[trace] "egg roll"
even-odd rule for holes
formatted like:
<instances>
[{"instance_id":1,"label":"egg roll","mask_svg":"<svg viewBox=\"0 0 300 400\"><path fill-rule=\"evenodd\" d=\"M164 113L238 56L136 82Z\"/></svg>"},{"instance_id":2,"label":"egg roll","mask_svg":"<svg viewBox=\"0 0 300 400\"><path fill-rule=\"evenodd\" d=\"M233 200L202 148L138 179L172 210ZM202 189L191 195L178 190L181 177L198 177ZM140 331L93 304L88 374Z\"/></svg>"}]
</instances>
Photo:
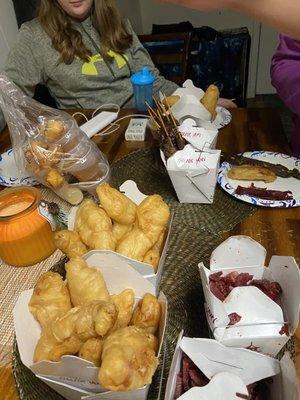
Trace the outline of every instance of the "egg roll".
<instances>
[{"instance_id":1,"label":"egg roll","mask_svg":"<svg viewBox=\"0 0 300 400\"><path fill-rule=\"evenodd\" d=\"M159 324L161 316L161 306L157 298L150 293L146 293L143 298L139 302L133 314L130 324L144 329L148 332L153 334L157 331Z\"/></svg>"},{"instance_id":2,"label":"egg roll","mask_svg":"<svg viewBox=\"0 0 300 400\"><path fill-rule=\"evenodd\" d=\"M99 338L91 338L84 343L80 349L79 353L79 357L91 362L93 362L95 366L99 367L101 364L101 359L103 343L103 340Z\"/></svg>"},{"instance_id":3,"label":"egg roll","mask_svg":"<svg viewBox=\"0 0 300 400\"><path fill-rule=\"evenodd\" d=\"M82 202L77 211L75 221L75 228L84 244L91 249L106 250L115 250L116 242L113 235L112 226L112 222L104 209L99 207L92 199L87 199Z\"/></svg>"},{"instance_id":4,"label":"egg roll","mask_svg":"<svg viewBox=\"0 0 300 400\"><path fill-rule=\"evenodd\" d=\"M123 255L138 261L143 261L143 259L148 250L152 247L152 243L142 230L138 228L134 228L123 236L119 242L116 249L117 252Z\"/></svg>"},{"instance_id":5,"label":"egg roll","mask_svg":"<svg viewBox=\"0 0 300 400\"><path fill-rule=\"evenodd\" d=\"M70 310L72 306L68 289L60 274L53 272L45 272L38 280L34 288L29 304L29 310L31 313L40 324L43 327L50 323L50 322L63 315Z\"/></svg>"},{"instance_id":6,"label":"egg roll","mask_svg":"<svg viewBox=\"0 0 300 400\"><path fill-rule=\"evenodd\" d=\"M104 341L102 355L102 361L98 375L101 386L108 390L117 391L125 391L134 390L142 387L146 384L150 384L153 376L158 364L156 354L158 343L154 335L150 334L139 328L132 326L120 329L114 332Z\"/></svg>"},{"instance_id":7,"label":"egg roll","mask_svg":"<svg viewBox=\"0 0 300 400\"><path fill-rule=\"evenodd\" d=\"M88 248L85 245L81 240L78 233L74 231L65 230L61 230L54 233L54 242L57 248L61 250L65 254L69 257L68 258L80 257L88 252Z\"/></svg>"},{"instance_id":8,"label":"egg roll","mask_svg":"<svg viewBox=\"0 0 300 400\"><path fill-rule=\"evenodd\" d=\"M78 258L72 258L65 266L66 272L66 276L71 299L73 306L75 306L87 304L93 301L97 301L101 300L105 301L109 301L110 297L103 277L100 271L94 268L88 266L88 265L82 258L76 257Z\"/></svg>"},{"instance_id":9,"label":"egg roll","mask_svg":"<svg viewBox=\"0 0 300 400\"><path fill-rule=\"evenodd\" d=\"M118 311L118 314L116 322L114 328L114 330L128 326L132 317L133 312L134 300L135 300L134 291L131 289L126 289L120 293L116 295L111 295L111 300L115 305Z\"/></svg>"},{"instance_id":10,"label":"egg roll","mask_svg":"<svg viewBox=\"0 0 300 400\"><path fill-rule=\"evenodd\" d=\"M97 187L96 191L100 201L101 205L107 213L112 219L120 224L126 225L130 225L134 223L136 216L136 204L126 196L124 194L113 188L107 183L103 183Z\"/></svg>"},{"instance_id":11,"label":"egg roll","mask_svg":"<svg viewBox=\"0 0 300 400\"><path fill-rule=\"evenodd\" d=\"M216 109L220 94L218 87L214 85L210 85L207 89L204 95L200 101L207 110L211 115L212 122L215 119L216 115Z\"/></svg>"},{"instance_id":12,"label":"egg roll","mask_svg":"<svg viewBox=\"0 0 300 400\"><path fill-rule=\"evenodd\" d=\"M153 246L158 240L169 220L170 216L170 211L168 205L164 201L160 195L152 195L143 200L140 204L137 209L137 223L138 227L142 230L149 239Z\"/></svg>"}]
</instances>

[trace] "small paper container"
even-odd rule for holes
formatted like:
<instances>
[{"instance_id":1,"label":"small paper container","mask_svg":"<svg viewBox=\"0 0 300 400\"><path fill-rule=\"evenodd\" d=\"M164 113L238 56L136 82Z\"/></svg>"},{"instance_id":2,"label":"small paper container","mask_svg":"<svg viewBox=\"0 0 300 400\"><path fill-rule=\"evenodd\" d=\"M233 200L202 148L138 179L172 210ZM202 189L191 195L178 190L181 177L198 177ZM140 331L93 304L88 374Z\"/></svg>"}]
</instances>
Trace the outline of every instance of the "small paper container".
<instances>
[{"instance_id":1,"label":"small paper container","mask_svg":"<svg viewBox=\"0 0 300 400\"><path fill-rule=\"evenodd\" d=\"M116 255L119 259L129 264L138 272L145 278L151 282L155 286L156 290L156 294L158 294L158 289L162 274L168 248L169 242L172 226L173 218L172 214L167 228L167 233L164 245L159 262L156 273L154 272L153 267L149 264L138 261L127 257L113 251L97 250L93 250L85 254L83 258L92 262L94 257L100 256L102 254L105 258L105 254L112 254ZM144 200L147 196L140 192L135 182L130 180L128 180L121 185L119 189L122 192L134 202L138 205ZM74 227L76 214L78 207L73 207L70 211L68 218L68 229L73 231Z\"/></svg>"},{"instance_id":2,"label":"small paper container","mask_svg":"<svg viewBox=\"0 0 300 400\"><path fill-rule=\"evenodd\" d=\"M235 393L243 393L247 390L246 386L250 384L266 378L272 377L273 383L269 385L271 396L270 400L298 400L299 388L295 367L290 357L289 352L285 354L280 362L275 359L249 350L236 348L230 348L226 347L214 340L208 339L183 337L181 333L175 350L167 382L166 391L164 400L174 400L177 375L180 371L183 351L210 380L209 384L202 388L198 387L191 389L183 395L177 400L228 400L237 399Z\"/></svg>"},{"instance_id":3,"label":"small paper container","mask_svg":"<svg viewBox=\"0 0 300 400\"><path fill-rule=\"evenodd\" d=\"M206 316L211 330L215 339L227 346L254 349L267 355L276 356L294 333L298 325L300 305L300 274L298 265L293 257L273 256L270 261L268 268L265 267L266 251L261 245L249 237L245 236L232 236L224 242L213 251L210 262L210 269L205 268L203 263L198 264L205 298ZM210 290L209 281L209 276L221 270L225 276L232 271L240 273L248 273L254 276L254 279L265 279L278 282L282 289L279 305L255 286L235 287L222 303ZM230 325L228 315L234 312L241 316L241 320L234 325ZM289 327L289 334L285 333L282 329L287 323Z\"/></svg>"},{"instance_id":4,"label":"small paper container","mask_svg":"<svg viewBox=\"0 0 300 400\"><path fill-rule=\"evenodd\" d=\"M211 149L207 149L201 152L201 156L213 159L213 167L207 168L205 163L200 163L197 169L180 169L176 167L175 156L181 152L179 151L176 153L166 161L166 160L162 151L160 152L162 160L166 168L180 203L208 204L212 204L214 199L215 190L217 183L217 173L218 173L221 151ZM195 147L194 150L198 155L200 157L200 153ZM194 147L190 145L187 145L184 150L189 146Z\"/></svg>"},{"instance_id":5,"label":"small paper container","mask_svg":"<svg viewBox=\"0 0 300 400\"><path fill-rule=\"evenodd\" d=\"M75 400L83 398L91 400L115 399L126 400L146 400L149 388L149 384L137 390L125 392L112 392L101 388L98 382L98 368L92 363L75 356L63 356L60 362L54 362L44 361L33 364L33 356L34 350L40 335L41 329L38 323L29 312L28 306L33 290L28 290L21 293L17 301L13 312L16 338L21 359L24 365L30 369L39 378L68 400ZM117 294L128 288L132 288L136 296L136 303L147 293L155 294L155 286L138 273L128 264L121 260L113 254L109 254L104 258L93 258L93 264L88 265L101 271L107 285L108 290L110 294ZM163 340L167 321L167 299L161 291L158 298L162 308L162 315L158 332L159 346L158 357L161 353Z\"/></svg>"}]
</instances>

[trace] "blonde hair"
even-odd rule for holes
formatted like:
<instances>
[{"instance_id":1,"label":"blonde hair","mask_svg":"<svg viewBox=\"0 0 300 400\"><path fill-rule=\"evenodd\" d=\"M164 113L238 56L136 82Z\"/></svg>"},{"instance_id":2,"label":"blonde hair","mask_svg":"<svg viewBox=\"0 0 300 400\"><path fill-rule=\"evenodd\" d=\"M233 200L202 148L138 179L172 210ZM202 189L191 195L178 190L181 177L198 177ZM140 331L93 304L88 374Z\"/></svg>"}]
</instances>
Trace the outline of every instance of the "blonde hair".
<instances>
[{"instance_id":1,"label":"blonde hair","mask_svg":"<svg viewBox=\"0 0 300 400\"><path fill-rule=\"evenodd\" d=\"M52 45L61 54L60 61L70 65L76 56L87 62L92 53L84 44L82 39L82 35L76 28L72 22L72 18L66 13L56 0L41 0L38 12L38 18L43 28L52 40ZM94 27L98 31L101 38L101 45L99 41L99 47L101 50L102 56L106 56L108 50L112 50L118 53L122 53L129 48L132 42L132 35L129 33L126 22L119 12L114 0L94 0L91 13Z\"/></svg>"}]
</instances>

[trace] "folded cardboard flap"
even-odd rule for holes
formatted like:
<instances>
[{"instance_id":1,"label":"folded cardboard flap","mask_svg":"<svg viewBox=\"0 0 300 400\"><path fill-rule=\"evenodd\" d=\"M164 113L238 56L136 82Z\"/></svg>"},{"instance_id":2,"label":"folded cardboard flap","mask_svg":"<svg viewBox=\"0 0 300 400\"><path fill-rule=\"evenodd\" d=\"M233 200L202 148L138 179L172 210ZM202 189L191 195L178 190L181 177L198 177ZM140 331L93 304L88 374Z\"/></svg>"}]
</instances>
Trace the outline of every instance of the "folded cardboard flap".
<instances>
[{"instance_id":1,"label":"folded cardboard flap","mask_svg":"<svg viewBox=\"0 0 300 400\"><path fill-rule=\"evenodd\" d=\"M295 365L292 360L289 353L287 351L280 361L281 373L281 379L280 384L282 388L283 394L283 400L299 400L300 396L300 389L296 370ZM275 385L272 391L276 391Z\"/></svg>"},{"instance_id":2,"label":"folded cardboard flap","mask_svg":"<svg viewBox=\"0 0 300 400\"><path fill-rule=\"evenodd\" d=\"M179 120L187 115L189 115L192 117L206 121L210 121L212 117L210 113L202 104L193 94L189 94L187 90L181 93L179 101L174 104L171 109L174 116L177 120ZM175 91L173 95L180 95Z\"/></svg>"},{"instance_id":3,"label":"folded cardboard flap","mask_svg":"<svg viewBox=\"0 0 300 400\"><path fill-rule=\"evenodd\" d=\"M247 385L272 376L278 374L280 370L279 362L271 357L265 356L246 349L233 348L227 347L216 341L211 339L203 339L183 337L180 343L180 348L197 366L205 375L209 379L218 374L224 372L235 374Z\"/></svg>"},{"instance_id":4,"label":"folded cardboard flap","mask_svg":"<svg viewBox=\"0 0 300 400\"><path fill-rule=\"evenodd\" d=\"M210 260L210 270L214 271L215 270L227 269L236 270L236 268L253 267L259 267L264 266L266 257L266 249L255 240L247 236L241 235L237 235L229 238L223 242L212 252Z\"/></svg>"},{"instance_id":5,"label":"folded cardboard flap","mask_svg":"<svg viewBox=\"0 0 300 400\"><path fill-rule=\"evenodd\" d=\"M142 201L148 197L148 196L144 194L139 190L137 185L136 182L135 182L131 180L127 180L119 187L119 191L123 193L137 205L139 205Z\"/></svg>"},{"instance_id":6,"label":"folded cardboard flap","mask_svg":"<svg viewBox=\"0 0 300 400\"><path fill-rule=\"evenodd\" d=\"M223 372L215 375L207 385L203 387L194 387L184 394L177 399L180 400L221 400L229 400L248 397L248 391L246 386L241 379L237 376L231 373Z\"/></svg>"},{"instance_id":7,"label":"folded cardboard flap","mask_svg":"<svg viewBox=\"0 0 300 400\"><path fill-rule=\"evenodd\" d=\"M282 288L281 301L284 315L286 319L289 323L289 329L293 334L297 328L299 320L300 304L300 271L295 259L293 257L279 256L273 256L270 261L269 265L269 269L272 275L272 280L280 282L281 288Z\"/></svg>"},{"instance_id":8,"label":"folded cardboard flap","mask_svg":"<svg viewBox=\"0 0 300 400\"><path fill-rule=\"evenodd\" d=\"M180 371L181 362L183 351L212 382L202 388L193 388L178 398L181 400L188 400L201 399L202 392L207 396L202 399L214 399L218 400L233 399L236 392L243 393L237 390L240 380L243 384L243 387L267 378L272 377L273 383L269 386L271 393L271 400L296 400L299 388L298 386L296 372L294 365L291 360L289 354L285 354L280 362L273 358L249 350L237 348L230 348L223 345L214 340L208 339L182 337L181 333L174 353L166 388L165 400L174 400L174 396L176 385L177 375ZM218 387L211 385L217 376ZM224 397L228 390L232 397ZM235 379L228 376L235 375ZM218 393L219 388L223 391Z\"/></svg>"},{"instance_id":9,"label":"folded cardboard flap","mask_svg":"<svg viewBox=\"0 0 300 400\"><path fill-rule=\"evenodd\" d=\"M188 93L194 96L199 100L204 96L205 92L200 88L196 87L191 79L187 79L182 85L182 88L177 88L173 95L176 95L181 96L187 93Z\"/></svg>"},{"instance_id":10,"label":"folded cardboard flap","mask_svg":"<svg viewBox=\"0 0 300 400\"><path fill-rule=\"evenodd\" d=\"M117 294L126 289L127 288L132 288L135 292L136 297L142 297L146 292L155 295L155 289L152 283L151 283L146 279L127 262L126 262L113 252L101 251L94 250L86 254L84 258L89 266L99 270L103 276L110 294Z\"/></svg>"},{"instance_id":11,"label":"folded cardboard flap","mask_svg":"<svg viewBox=\"0 0 300 400\"><path fill-rule=\"evenodd\" d=\"M235 324L236 326L240 324L242 325L253 324L278 322L282 324L284 323L284 318L282 308L265 294L258 288L254 286L250 286L248 287L238 287L234 288L224 301L223 304L227 314L228 315L235 313L243 317L240 321Z\"/></svg>"},{"instance_id":12,"label":"folded cardboard flap","mask_svg":"<svg viewBox=\"0 0 300 400\"><path fill-rule=\"evenodd\" d=\"M204 150L208 148L215 149L216 144L218 135L218 130L209 130L202 127L193 126L188 122L193 120L185 120L181 126L180 125L179 130L183 138L194 147L199 150Z\"/></svg>"}]
</instances>

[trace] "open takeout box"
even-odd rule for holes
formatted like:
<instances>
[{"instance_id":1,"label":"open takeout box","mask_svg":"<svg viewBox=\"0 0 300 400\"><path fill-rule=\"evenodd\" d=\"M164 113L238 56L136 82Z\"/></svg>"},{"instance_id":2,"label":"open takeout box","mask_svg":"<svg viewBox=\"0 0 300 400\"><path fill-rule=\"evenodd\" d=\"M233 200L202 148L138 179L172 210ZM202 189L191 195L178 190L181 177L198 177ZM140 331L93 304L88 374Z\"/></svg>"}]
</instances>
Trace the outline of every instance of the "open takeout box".
<instances>
[{"instance_id":1,"label":"open takeout box","mask_svg":"<svg viewBox=\"0 0 300 400\"><path fill-rule=\"evenodd\" d=\"M172 156L166 160L162 150L161 153L161 158L167 170L180 203L202 203L209 204L213 203L214 195L217 182L217 177L219 166L221 151L207 148L202 150L199 150L190 144L187 144L183 150L178 151Z\"/></svg>"},{"instance_id":2,"label":"open takeout box","mask_svg":"<svg viewBox=\"0 0 300 400\"><path fill-rule=\"evenodd\" d=\"M249 348L275 357L281 349L295 332L299 319L300 297L300 274L298 265L293 257L273 256L270 261L268 268L265 267L266 251L259 243L246 236L233 236L226 240L213 251L210 260L210 270L205 267L203 263L198 264L204 293L206 314L209 325L215 339L227 346ZM279 305L255 286L235 287L222 303L210 290L209 275L221 271L226 275L233 271L240 273L248 273L254 276L254 279L265 279L278 282L282 289ZM242 318L236 323L229 326L230 320L228 316L232 313L236 313ZM289 331L287 334L284 328L288 323Z\"/></svg>"},{"instance_id":3,"label":"open takeout box","mask_svg":"<svg viewBox=\"0 0 300 400\"><path fill-rule=\"evenodd\" d=\"M114 254L118 257L125 262L130 264L133 268L141 274L147 279L155 286L157 291L160 282L167 253L173 218L172 214L168 223L167 232L164 245L159 262L156 273L151 265L146 263L140 262L122 255L113 251L107 251L105 250L101 251L97 250L89 252L82 257L85 259L93 259L93 254L101 254L101 253L105 256L107 254ZM147 196L140 192L135 182L131 180L127 180L120 186L119 190L132 200L135 204L139 205ZM68 219L68 230L74 230L75 220L76 214L78 207L72 207L69 214Z\"/></svg>"},{"instance_id":4,"label":"open takeout box","mask_svg":"<svg viewBox=\"0 0 300 400\"><path fill-rule=\"evenodd\" d=\"M249 350L243 349L226 347L213 339L191 338L183 337L181 333L175 350L170 370L166 389L165 400L174 400L176 385L177 375L180 371L182 356L183 352L191 359L210 381L205 387L194 387L178 398L178 400L237 400L241 398L236 396L236 393L248 395L248 391L246 386L266 378L272 377L273 382L269 385L271 397L270 400L298 400L299 389L295 367L288 353L286 353L280 361L273 358Z\"/></svg>"},{"instance_id":5,"label":"open takeout box","mask_svg":"<svg viewBox=\"0 0 300 400\"><path fill-rule=\"evenodd\" d=\"M27 367L39 378L68 400L77 400L81 399L96 400L110 400L114 399L127 400L146 400L149 388L149 384L137 390L125 392L116 392L108 391L100 387L97 376L98 374L98 369L93 363L83 360L76 356L63 356L60 362L43 361L38 363L33 364L33 353L41 332L40 325L34 318L29 311L28 306L33 290L28 290L21 293L17 301L13 312L16 337L21 360L23 364ZM130 265L122 260L114 254L101 254L98 259L95 254L92 263L87 259L89 266L100 270L103 276L110 294L117 294L128 288L132 288L136 296L136 303L147 293L155 294L155 288L153 284L146 279ZM159 345L158 357L161 352L164 334L166 328L167 314L167 301L165 295L161 292L158 297L160 303L162 308L162 314L158 331Z\"/></svg>"},{"instance_id":6,"label":"open takeout box","mask_svg":"<svg viewBox=\"0 0 300 400\"><path fill-rule=\"evenodd\" d=\"M212 117L210 112L206 109L200 101L205 93L202 89L194 86L192 80L188 79L183 83L182 87L176 89L176 91L171 95L176 96L180 96L180 98L171 108L173 114L176 119L181 123L187 118L191 118L195 121L197 125L209 129L215 129L215 126L222 126L222 116L218 108L216 110L216 116L212 124L211 119Z\"/></svg>"}]
</instances>

